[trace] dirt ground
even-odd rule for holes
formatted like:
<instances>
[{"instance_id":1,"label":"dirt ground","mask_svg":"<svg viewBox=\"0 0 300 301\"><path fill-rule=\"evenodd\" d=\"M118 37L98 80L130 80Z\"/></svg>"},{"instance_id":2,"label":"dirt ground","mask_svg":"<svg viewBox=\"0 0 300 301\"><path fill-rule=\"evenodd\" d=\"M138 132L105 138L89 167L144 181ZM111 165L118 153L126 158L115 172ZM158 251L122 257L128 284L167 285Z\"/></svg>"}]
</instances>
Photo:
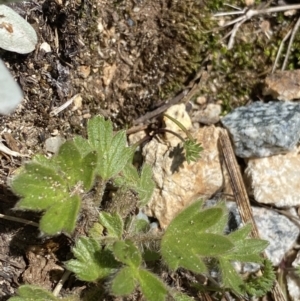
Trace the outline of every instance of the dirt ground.
<instances>
[{"instance_id":1,"label":"dirt ground","mask_svg":"<svg viewBox=\"0 0 300 301\"><path fill-rule=\"evenodd\" d=\"M116 129L131 127L136 119L163 104L166 99L171 99L183 90L204 66L211 76L211 83L204 89L208 95L229 80L225 76L227 68L219 58L213 61L214 53L208 48L216 46L213 38L219 37L217 33L202 37L209 30L209 21L205 14L212 2L219 8L219 1L129 0L38 0L10 5L35 28L39 41L35 51L27 56L0 50L0 56L7 65L24 92L24 100L13 115L0 117L0 131L3 143L12 150L28 156L38 153L45 153L45 142L47 138L58 136L68 139L78 134L85 135L85 127L88 119L95 115L100 114L112 120ZM15 293L18 286L24 282L38 284L52 290L55 280L61 276L63 261L67 260L72 241L63 235L51 240L41 236L36 227L0 219L0 301L6 300ZM18 199L9 191L7 183L10 177L27 157L13 157L3 154L0 158L0 193L1 197L0 213L22 217L34 221L38 221L38 216L28 213L20 213L12 209ZM86 285L71 277L64 287L63 293L79 293ZM251 92L247 81L240 84L239 89L248 95L255 93L258 82L251 82ZM53 111L72 98L76 99L72 104L57 114ZM217 61L222 67L221 75L216 82L214 65ZM235 60L235 69L243 65L249 53ZM232 73L230 79L234 84L237 79L247 75L243 69L241 74ZM267 42L265 35L262 31L257 31L258 41ZM251 29L260 28L259 22L251 22ZM193 34L199 24L201 28L200 35ZM46 43L52 48L50 52L44 51ZM243 32L245 43L248 27ZM215 102L219 100L210 96L209 101ZM250 79L261 77L251 74ZM103 296L98 300L109 300ZM135 296L135 300L140 300L141 296ZM261 68L259 74L266 70Z\"/></svg>"},{"instance_id":2,"label":"dirt ground","mask_svg":"<svg viewBox=\"0 0 300 301\"><path fill-rule=\"evenodd\" d=\"M195 72L177 70L176 61L185 57L186 50L181 43L175 41L176 32L172 32L172 22L169 10L172 3L166 0L157 1L147 0L143 1L81 0L62 1L46 0L20 3L10 5L33 26L37 33L39 41L35 51L27 56L0 50L0 55L20 85L24 93L24 100L15 113L10 116L1 116L0 129L4 144L12 150L28 156L38 153L46 153L44 145L47 138L58 136L68 139L77 134L85 134L85 127L88 119L99 113L113 120L115 128L131 127L133 121L158 105L167 97L173 97ZM36 227L0 219L0 300L6 300L13 295L20 284L25 282L42 286L51 290L62 273L62 262L66 261L70 253L71 240L63 235L51 240L41 236ZM22 217L32 221L38 221L37 215L12 211L17 199L8 189L7 180L28 157L13 157L3 154L0 159L1 169L0 177L1 193L0 213ZM62 293L79 292L86 286L71 277ZM53 111L75 96L76 101L58 114L54 114ZM175 72L179 73L180 79L172 89L168 86ZM45 45L52 47L50 52L45 51ZM99 300L105 300L103 295Z\"/></svg>"}]
</instances>

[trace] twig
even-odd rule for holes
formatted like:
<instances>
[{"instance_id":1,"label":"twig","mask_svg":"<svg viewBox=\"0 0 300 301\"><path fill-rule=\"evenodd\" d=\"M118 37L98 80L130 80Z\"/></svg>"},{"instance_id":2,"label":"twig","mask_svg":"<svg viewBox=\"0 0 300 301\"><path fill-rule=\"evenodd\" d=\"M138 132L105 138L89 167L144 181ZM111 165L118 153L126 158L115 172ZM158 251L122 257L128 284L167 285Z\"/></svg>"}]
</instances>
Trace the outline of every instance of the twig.
<instances>
[{"instance_id":1,"label":"twig","mask_svg":"<svg viewBox=\"0 0 300 301\"><path fill-rule=\"evenodd\" d=\"M280 70L284 70L286 66L288 59L291 49L293 41L294 41L295 35L300 25L300 17L299 17L292 31L291 37L289 43L285 58L284 62L282 66L282 69Z\"/></svg>"},{"instance_id":2,"label":"twig","mask_svg":"<svg viewBox=\"0 0 300 301\"><path fill-rule=\"evenodd\" d=\"M53 295L57 297L59 294L64 284L67 280L69 277L71 273L71 271L65 270L65 271L60 280L57 284L52 293L53 293Z\"/></svg>"},{"instance_id":3,"label":"twig","mask_svg":"<svg viewBox=\"0 0 300 301\"><path fill-rule=\"evenodd\" d=\"M281 42L278 50L277 53L274 64L273 65L272 72L270 73L274 73L275 70L279 59L281 53L283 48L283 46L286 40L290 37L292 30L291 28Z\"/></svg>"},{"instance_id":4,"label":"twig","mask_svg":"<svg viewBox=\"0 0 300 301\"><path fill-rule=\"evenodd\" d=\"M228 49L232 48L234 44L234 39L237 31L240 26L245 22L253 17L258 15L272 13L285 11L292 10L296 10L300 9L300 4L296 4L292 5L286 5L274 7L270 7L261 9L251 9L245 8L241 11L235 12L237 11L231 12L223 12L215 14L214 13L214 17L225 16L240 14L244 14L245 15L239 17L224 24L221 28L224 28L229 26L235 24L235 28L232 30L230 40L228 44Z\"/></svg>"},{"instance_id":5,"label":"twig","mask_svg":"<svg viewBox=\"0 0 300 301\"><path fill-rule=\"evenodd\" d=\"M230 177L232 189L233 190L236 201L243 223L252 222L252 231L251 233L252 237L260 238L259 237L258 231L253 217L249 199L246 190L240 170L236 160L229 136L226 130L222 130L220 136L220 143L225 163ZM274 301L286 301L285 297L277 281L276 280L274 286L271 291ZM263 255L267 258L265 254Z\"/></svg>"},{"instance_id":6,"label":"twig","mask_svg":"<svg viewBox=\"0 0 300 301\"><path fill-rule=\"evenodd\" d=\"M21 223L28 225L34 226L35 227L39 227L39 224L32 221L31 221L24 219L16 217L6 215L2 214L0 214L0 218L7 220L13 221Z\"/></svg>"}]
</instances>

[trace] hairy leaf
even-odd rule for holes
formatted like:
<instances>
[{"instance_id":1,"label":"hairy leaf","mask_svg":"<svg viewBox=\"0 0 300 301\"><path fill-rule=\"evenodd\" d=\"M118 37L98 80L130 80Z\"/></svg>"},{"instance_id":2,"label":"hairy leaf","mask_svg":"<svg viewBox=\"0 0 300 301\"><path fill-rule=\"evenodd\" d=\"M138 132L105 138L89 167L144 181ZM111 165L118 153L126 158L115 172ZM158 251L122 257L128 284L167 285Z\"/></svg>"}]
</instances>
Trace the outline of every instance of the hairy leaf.
<instances>
[{"instance_id":1,"label":"hairy leaf","mask_svg":"<svg viewBox=\"0 0 300 301\"><path fill-rule=\"evenodd\" d=\"M85 281L95 281L99 279L103 278L111 274L119 265L115 260L110 250L102 249L95 239L84 237L80 237L77 241L75 246L72 250L76 259L69 260L66 264L66 267L71 271L75 273L78 279Z\"/></svg>"},{"instance_id":2,"label":"hairy leaf","mask_svg":"<svg viewBox=\"0 0 300 301\"><path fill-rule=\"evenodd\" d=\"M234 243L235 247L232 251L227 254L224 254L224 258L228 260L237 260L243 262L255 262L259 263L263 261L263 259L260 255L263 251L268 245L268 242L264 240L251 238L247 238L251 231L252 225L248 224L234 232L230 233L227 237Z\"/></svg>"},{"instance_id":3,"label":"hairy leaf","mask_svg":"<svg viewBox=\"0 0 300 301\"><path fill-rule=\"evenodd\" d=\"M145 206L151 199L153 192L154 192L155 184L152 178L152 170L150 166L146 164L144 164L141 170L140 180L138 183L138 187L137 185L136 190L139 195L139 202L140 206Z\"/></svg>"},{"instance_id":4,"label":"hairy leaf","mask_svg":"<svg viewBox=\"0 0 300 301\"><path fill-rule=\"evenodd\" d=\"M139 196L139 203L140 207L145 206L150 200L155 188L155 184L152 178L152 170L150 166L146 164L144 164L141 170L140 177L135 167L131 164L127 164L124 168L122 172L122 176L116 177L115 183L119 186L125 186L137 192Z\"/></svg>"},{"instance_id":5,"label":"hairy leaf","mask_svg":"<svg viewBox=\"0 0 300 301\"><path fill-rule=\"evenodd\" d=\"M219 258L219 262L222 275L222 282L225 288L229 288L239 295L241 295L244 293L243 288L243 282L241 278L237 273L230 262L222 258Z\"/></svg>"},{"instance_id":6,"label":"hairy leaf","mask_svg":"<svg viewBox=\"0 0 300 301\"><path fill-rule=\"evenodd\" d=\"M55 297L52 293L46 290L36 286L28 285L23 285L18 288L17 293L18 296L12 297L8 300L11 301L55 301L59 300L59 299Z\"/></svg>"},{"instance_id":7,"label":"hairy leaf","mask_svg":"<svg viewBox=\"0 0 300 301\"><path fill-rule=\"evenodd\" d=\"M121 239L123 232L123 221L121 217L118 213L112 213L100 212L99 216L99 220L103 227L104 226L106 228L109 236L114 237Z\"/></svg>"},{"instance_id":8,"label":"hairy leaf","mask_svg":"<svg viewBox=\"0 0 300 301\"><path fill-rule=\"evenodd\" d=\"M140 269L142 270L139 270L139 282L141 290L143 294L146 298L149 301L165 301L168 293L166 287L162 281L149 271Z\"/></svg>"},{"instance_id":9,"label":"hairy leaf","mask_svg":"<svg viewBox=\"0 0 300 301\"><path fill-rule=\"evenodd\" d=\"M40 227L41 231L49 235L53 235L63 231L70 233L74 230L81 203L81 195L83 191L87 191L92 187L95 177L95 170L97 162L97 156L95 152L91 152L82 157L73 141L67 141L60 149L58 155L49 160L42 156L37 156L23 167L18 175L12 180L12 190L18 195L23 197L15 208L22 209L40 211L46 211L40 222Z\"/></svg>"},{"instance_id":10,"label":"hairy leaf","mask_svg":"<svg viewBox=\"0 0 300 301\"><path fill-rule=\"evenodd\" d=\"M92 187L94 180L95 176L95 172L97 161L97 156L96 152L91 152L82 157L77 147L73 141L66 141L60 148L57 156L53 158L54 163L58 164L68 180L68 184L71 188L80 182L82 182L85 189L87 191Z\"/></svg>"},{"instance_id":11,"label":"hairy leaf","mask_svg":"<svg viewBox=\"0 0 300 301\"><path fill-rule=\"evenodd\" d=\"M142 260L141 259L141 254L137 247L131 242L131 241L128 240L124 241L117 241L113 246L113 252L117 260L129 266L134 267L136 268L140 266Z\"/></svg>"},{"instance_id":12,"label":"hairy leaf","mask_svg":"<svg viewBox=\"0 0 300 301\"><path fill-rule=\"evenodd\" d=\"M92 146L89 144L88 140L80 136L76 136L73 140L73 141L81 155L81 157L85 157L88 153L92 152L93 150Z\"/></svg>"},{"instance_id":13,"label":"hairy leaf","mask_svg":"<svg viewBox=\"0 0 300 301\"><path fill-rule=\"evenodd\" d=\"M220 221L223 223L222 217L225 213L223 207L215 207L203 210L199 210L202 205L202 201L197 201L178 214L170 224L166 230L161 242L161 253L163 258L171 269L177 269L178 267L182 267L198 273L202 273L206 271L206 267L202 260L207 257L220 255L229 251L235 246L227 237L218 234L208 233L209 228L216 230L213 226Z\"/></svg>"},{"instance_id":14,"label":"hairy leaf","mask_svg":"<svg viewBox=\"0 0 300 301\"><path fill-rule=\"evenodd\" d=\"M175 301L194 301L195 299L183 293L179 292L174 292L176 293L172 293L172 297L173 297Z\"/></svg>"},{"instance_id":15,"label":"hairy leaf","mask_svg":"<svg viewBox=\"0 0 300 301\"><path fill-rule=\"evenodd\" d=\"M131 294L135 288L136 283L135 276L131 268L129 267L124 267L117 273L111 284L111 290L114 295L121 296L125 296Z\"/></svg>"},{"instance_id":16,"label":"hairy leaf","mask_svg":"<svg viewBox=\"0 0 300 301\"><path fill-rule=\"evenodd\" d=\"M98 174L106 181L115 176L124 168L128 161L132 158L133 152L132 148L126 147L126 135L125 131L119 131L117 134L113 135L112 123L109 121L105 121L104 117L98 116L88 121L88 139L90 144L96 151L98 155L99 162L97 170Z\"/></svg>"}]
</instances>

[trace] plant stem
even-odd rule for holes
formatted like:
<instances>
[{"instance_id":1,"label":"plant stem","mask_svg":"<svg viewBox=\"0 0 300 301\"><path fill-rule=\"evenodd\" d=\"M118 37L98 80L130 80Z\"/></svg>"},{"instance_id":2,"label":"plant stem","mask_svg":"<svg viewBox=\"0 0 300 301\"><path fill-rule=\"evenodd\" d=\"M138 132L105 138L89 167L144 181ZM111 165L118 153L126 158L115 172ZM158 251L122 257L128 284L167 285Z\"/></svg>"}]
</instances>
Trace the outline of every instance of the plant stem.
<instances>
[{"instance_id":1,"label":"plant stem","mask_svg":"<svg viewBox=\"0 0 300 301\"><path fill-rule=\"evenodd\" d=\"M101 178L97 178L96 183L95 189L96 189L95 199L94 202L97 208L99 208L101 204L105 190L107 182L107 181L102 180Z\"/></svg>"},{"instance_id":2,"label":"plant stem","mask_svg":"<svg viewBox=\"0 0 300 301\"><path fill-rule=\"evenodd\" d=\"M175 123L181 130L185 133L189 140L193 140L193 137L192 136L188 131L183 125L183 124L179 122L175 119L169 115L165 113L164 116L165 116Z\"/></svg>"}]
</instances>

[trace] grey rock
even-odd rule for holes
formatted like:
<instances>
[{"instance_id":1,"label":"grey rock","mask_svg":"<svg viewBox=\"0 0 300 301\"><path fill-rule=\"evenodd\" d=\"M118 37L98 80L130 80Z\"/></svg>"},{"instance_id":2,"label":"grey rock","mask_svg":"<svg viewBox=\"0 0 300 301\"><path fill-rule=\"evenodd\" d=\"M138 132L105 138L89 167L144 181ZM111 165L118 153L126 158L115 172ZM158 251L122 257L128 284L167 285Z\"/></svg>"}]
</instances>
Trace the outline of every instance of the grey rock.
<instances>
[{"instance_id":1,"label":"grey rock","mask_svg":"<svg viewBox=\"0 0 300 301\"><path fill-rule=\"evenodd\" d=\"M272 102L267 103L255 102L248 106L237 108L220 120L224 127L230 132L234 145L236 155L243 158L258 157L265 157L290 151L295 147L299 140L300 136L300 105L296 103L286 102Z\"/></svg>"},{"instance_id":2,"label":"grey rock","mask_svg":"<svg viewBox=\"0 0 300 301\"><path fill-rule=\"evenodd\" d=\"M299 235L300 231L297 225L293 223L290 219L278 213L273 210L266 209L264 208L251 206L253 215L259 234L260 238L268 241L269 245L265 251L267 256L272 262L273 266L278 266L284 257L287 252L291 249L296 242ZM230 215L234 218L238 229L242 224L242 222L235 202L231 202L227 201L226 205L229 210ZM236 229L229 224L230 232Z\"/></svg>"},{"instance_id":3,"label":"grey rock","mask_svg":"<svg viewBox=\"0 0 300 301\"><path fill-rule=\"evenodd\" d=\"M298 226L293 223L290 219L272 210L267 209L258 207L252 207L253 214L258 230L261 239L265 239L269 242L269 246L265 250L267 256L272 262L274 266L278 266L284 257L284 256L293 246L297 239L299 235L299 230Z\"/></svg>"}]
</instances>

